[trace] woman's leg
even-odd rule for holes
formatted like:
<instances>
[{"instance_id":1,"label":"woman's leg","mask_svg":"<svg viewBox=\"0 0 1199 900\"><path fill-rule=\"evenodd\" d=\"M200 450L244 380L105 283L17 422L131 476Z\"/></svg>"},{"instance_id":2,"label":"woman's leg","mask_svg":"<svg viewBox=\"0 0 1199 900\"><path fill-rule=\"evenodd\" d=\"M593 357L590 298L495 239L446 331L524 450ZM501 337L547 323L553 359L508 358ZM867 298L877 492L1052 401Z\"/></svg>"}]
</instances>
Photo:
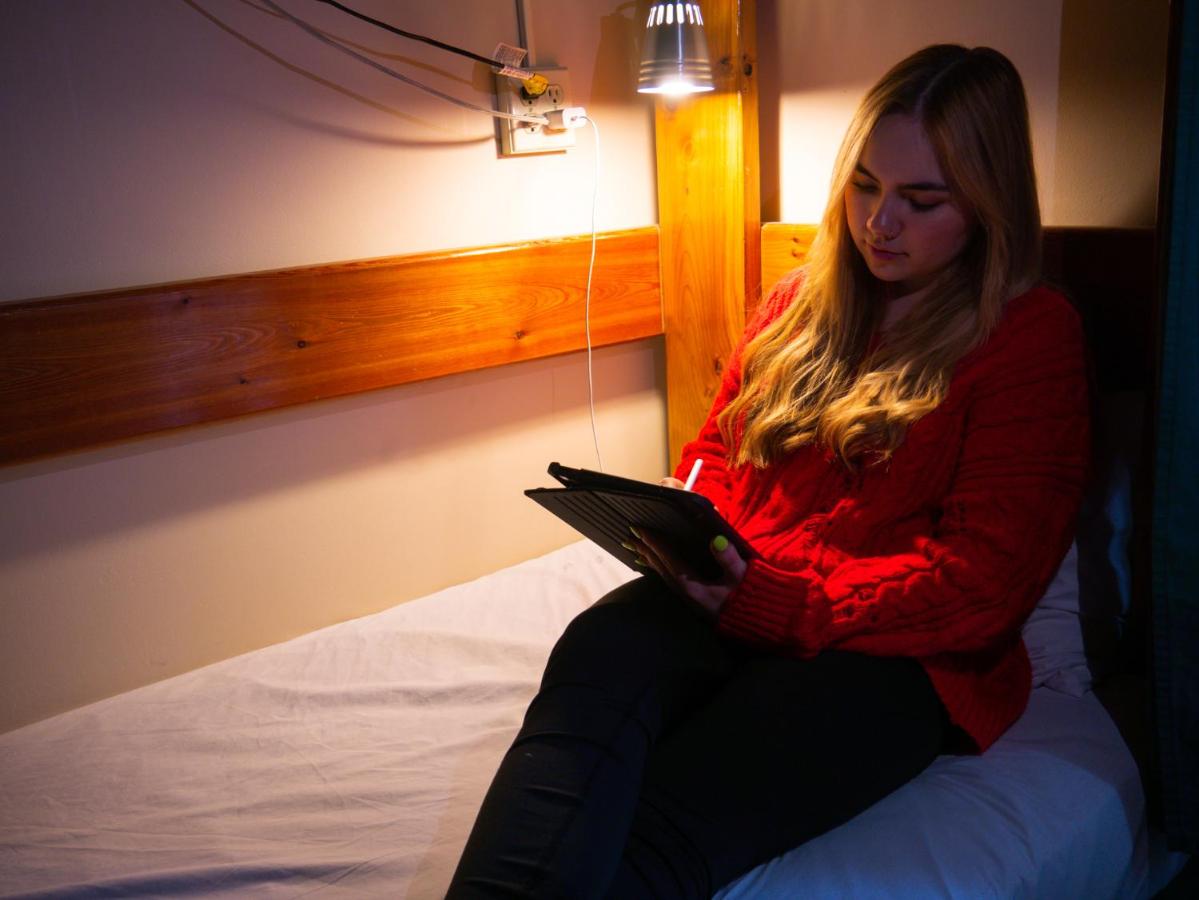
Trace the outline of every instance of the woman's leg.
<instances>
[{"instance_id":1,"label":"woman's leg","mask_svg":"<svg viewBox=\"0 0 1199 900\"><path fill-rule=\"evenodd\" d=\"M491 897L602 897L615 873L638 800L647 755L665 729L709 696L729 670L728 652L710 624L672 594L655 578L649 576L623 586L577 617L566 630L549 658L540 691L530 706L520 732L502 762L485 799L448 892L450 898Z\"/></svg>"},{"instance_id":2,"label":"woman's leg","mask_svg":"<svg viewBox=\"0 0 1199 900\"><path fill-rule=\"evenodd\" d=\"M849 820L923 770L940 751L949 722L925 672L913 661L830 652L808 660L762 656L745 663L717 694L655 748L647 767L642 797L621 865L609 895L624 900L643 897L706 898L745 871Z\"/></svg>"}]
</instances>

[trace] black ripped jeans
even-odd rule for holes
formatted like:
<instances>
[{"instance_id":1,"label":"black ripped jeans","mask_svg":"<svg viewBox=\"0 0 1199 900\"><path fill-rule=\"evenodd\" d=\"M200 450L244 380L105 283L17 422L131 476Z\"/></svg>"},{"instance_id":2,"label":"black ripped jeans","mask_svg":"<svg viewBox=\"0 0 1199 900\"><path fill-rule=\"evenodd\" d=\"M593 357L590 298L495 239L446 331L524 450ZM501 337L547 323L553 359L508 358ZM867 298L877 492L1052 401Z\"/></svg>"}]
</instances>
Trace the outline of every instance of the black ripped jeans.
<instances>
[{"instance_id":1,"label":"black ripped jeans","mask_svg":"<svg viewBox=\"0 0 1199 900\"><path fill-rule=\"evenodd\" d=\"M941 751L951 726L926 674L915 661L829 651L807 660L750 650L719 635L712 625L650 575L624 585L578 616L567 628L549 658L540 690L489 789L448 892L448 898L705 898L749 869L843 823L922 771Z\"/></svg>"}]
</instances>

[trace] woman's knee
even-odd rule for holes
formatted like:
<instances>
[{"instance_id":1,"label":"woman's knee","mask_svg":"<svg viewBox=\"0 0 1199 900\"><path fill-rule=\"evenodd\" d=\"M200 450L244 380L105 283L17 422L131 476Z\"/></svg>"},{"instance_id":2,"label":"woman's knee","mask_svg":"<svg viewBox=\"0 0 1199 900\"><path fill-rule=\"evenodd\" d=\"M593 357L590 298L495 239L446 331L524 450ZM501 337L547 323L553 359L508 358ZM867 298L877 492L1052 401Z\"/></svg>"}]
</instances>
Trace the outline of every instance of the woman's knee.
<instances>
[{"instance_id":1,"label":"woman's knee","mask_svg":"<svg viewBox=\"0 0 1199 900\"><path fill-rule=\"evenodd\" d=\"M640 578L613 591L577 615L568 625L556 643L550 658L551 664L571 662L577 665L582 661L596 658L598 662L606 664L613 658L613 654L647 641L652 627L646 607L649 591Z\"/></svg>"},{"instance_id":2,"label":"woman's knee","mask_svg":"<svg viewBox=\"0 0 1199 900\"><path fill-rule=\"evenodd\" d=\"M655 579L645 578L630 583L584 611L570 623L549 657L536 704L569 694L577 704L579 691L585 693L588 705L633 710L656 730L661 723L673 721L711 691L729 672L728 654L710 621L700 620Z\"/></svg>"},{"instance_id":3,"label":"woman's knee","mask_svg":"<svg viewBox=\"0 0 1199 900\"><path fill-rule=\"evenodd\" d=\"M560 669L569 672L587 671L594 667L646 668L647 673L655 673L680 665L689 665L710 655L718 642L711 624L696 617L655 578L645 577L628 583L613 591L579 614L567 627L551 653L547 676Z\"/></svg>"}]
</instances>

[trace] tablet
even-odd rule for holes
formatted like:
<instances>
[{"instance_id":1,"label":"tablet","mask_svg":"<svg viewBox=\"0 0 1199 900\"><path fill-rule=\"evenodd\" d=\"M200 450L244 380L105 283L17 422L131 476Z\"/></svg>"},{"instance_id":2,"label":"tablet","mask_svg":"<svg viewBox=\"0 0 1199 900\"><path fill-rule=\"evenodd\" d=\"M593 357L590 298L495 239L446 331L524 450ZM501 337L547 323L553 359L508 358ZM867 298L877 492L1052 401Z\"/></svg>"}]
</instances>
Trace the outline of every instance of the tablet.
<instances>
[{"instance_id":1,"label":"tablet","mask_svg":"<svg viewBox=\"0 0 1199 900\"><path fill-rule=\"evenodd\" d=\"M574 469L552 462L547 471L564 487L528 489L524 493L635 571L644 572L644 567L635 564L636 554L621 545L632 541L632 527L653 532L681 562L702 579L718 581L723 571L710 550L711 539L723 534L746 560L756 555L745 540L727 523L708 499L697 493L583 469Z\"/></svg>"}]
</instances>

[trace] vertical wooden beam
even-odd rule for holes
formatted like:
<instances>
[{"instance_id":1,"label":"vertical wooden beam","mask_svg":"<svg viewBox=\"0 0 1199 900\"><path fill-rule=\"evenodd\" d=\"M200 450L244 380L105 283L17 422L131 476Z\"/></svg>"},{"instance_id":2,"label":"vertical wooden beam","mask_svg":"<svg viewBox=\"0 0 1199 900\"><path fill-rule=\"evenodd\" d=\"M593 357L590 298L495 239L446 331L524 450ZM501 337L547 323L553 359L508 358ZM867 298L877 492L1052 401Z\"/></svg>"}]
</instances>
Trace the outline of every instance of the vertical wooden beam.
<instances>
[{"instance_id":1,"label":"vertical wooden beam","mask_svg":"<svg viewBox=\"0 0 1199 900\"><path fill-rule=\"evenodd\" d=\"M706 415L718 387L728 354L744 327L746 309L756 304L760 288L760 206L758 156L758 110L755 0L708 0L702 6L716 89L713 93L657 101L655 120L663 314L666 338L668 437L672 465L677 462L682 445L695 436Z\"/></svg>"}]
</instances>

